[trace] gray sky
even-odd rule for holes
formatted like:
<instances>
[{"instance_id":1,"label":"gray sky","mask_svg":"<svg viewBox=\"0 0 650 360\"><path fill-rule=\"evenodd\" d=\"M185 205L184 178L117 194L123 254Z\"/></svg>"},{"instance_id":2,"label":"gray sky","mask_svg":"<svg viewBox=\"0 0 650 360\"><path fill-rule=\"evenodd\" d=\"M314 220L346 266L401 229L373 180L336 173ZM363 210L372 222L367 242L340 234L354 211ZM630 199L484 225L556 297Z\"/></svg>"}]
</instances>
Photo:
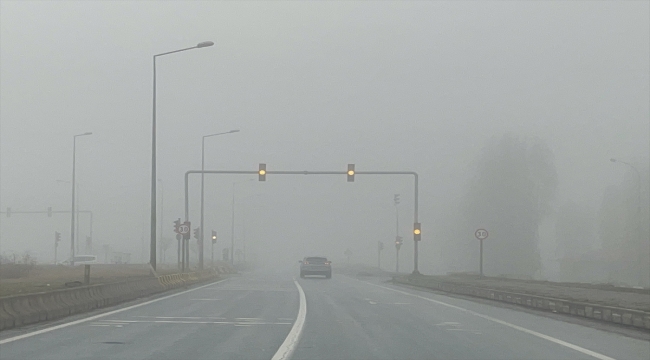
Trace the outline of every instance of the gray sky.
<instances>
[{"instance_id":1,"label":"gray sky","mask_svg":"<svg viewBox=\"0 0 650 360\"><path fill-rule=\"evenodd\" d=\"M21 210L70 209L70 185L55 181L71 179L72 135L92 130L93 136L77 139L77 165L81 207L95 212L95 245L107 244L140 256L142 237L148 237L152 84L152 55L214 40L214 47L161 57L158 62L158 173L165 186L164 232L170 236L172 220L183 215L183 172L200 168L200 136L239 128L241 133L206 139L206 168L255 170L261 161L271 170L346 170L346 163L357 163L357 170L415 170L421 174L421 219L424 229L422 271L436 271L435 235L445 232L447 214L454 208L471 173L471 166L488 138L506 133L543 138L554 152L560 181L559 202L566 198L598 206L605 186L621 182L624 171L607 160L611 157L640 161L650 153L649 4L643 1L555 2L116 2L54 2L2 1L0 7L0 176L0 207ZM394 232L393 193L402 193L401 216L403 236L411 230L412 183L410 178L361 178L349 185L343 177L269 177L266 183L251 182L238 186L238 195L264 194L256 200L249 199L251 225L248 236L260 255L320 253L339 259L347 246L360 257L374 258L376 240L392 243ZM69 248L69 217L23 216L1 217L1 251L36 250L43 261L51 260L53 231L64 233L63 249ZM207 177L206 232L216 227L221 241L230 238L230 200L233 182L245 177ZM409 265L412 243L408 235L403 260ZM197 205L198 181L193 179L192 203ZM191 220L198 225L198 207L193 206ZM394 249L388 245L386 264L393 260ZM88 223L82 219L82 236Z\"/></svg>"}]
</instances>

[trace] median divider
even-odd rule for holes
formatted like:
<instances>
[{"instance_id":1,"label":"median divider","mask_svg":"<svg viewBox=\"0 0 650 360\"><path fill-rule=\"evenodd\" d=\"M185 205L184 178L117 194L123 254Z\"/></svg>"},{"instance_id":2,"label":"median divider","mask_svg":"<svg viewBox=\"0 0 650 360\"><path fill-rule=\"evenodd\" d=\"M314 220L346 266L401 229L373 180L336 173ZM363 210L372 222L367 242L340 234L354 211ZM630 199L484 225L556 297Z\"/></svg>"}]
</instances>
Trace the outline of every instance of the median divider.
<instances>
[{"instance_id":1,"label":"median divider","mask_svg":"<svg viewBox=\"0 0 650 360\"><path fill-rule=\"evenodd\" d=\"M588 318L600 321L621 324L650 331L650 312L639 310L581 302L535 295L510 292L500 290L456 284L448 282L428 280L426 285L419 284L417 277L409 276L397 276L392 278L394 283L408 285L457 294L473 296L493 300L556 313Z\"/></svg>"},{"instance_id":2,"label":"median divider","mask_svg":"<svg viewBox=\"0 0 650 360\"><path fill-rule=\"evenodd\" d=\"M76 314L148 296L168 290L179 288L196 283L216 279L222 274L231 273L227 269L215 269L179 274L173 274L114 283L90 285L67 289L55 290L47 292L0 297L0 331L45 321L49 321Z\"/></svg>"}]
</instances>

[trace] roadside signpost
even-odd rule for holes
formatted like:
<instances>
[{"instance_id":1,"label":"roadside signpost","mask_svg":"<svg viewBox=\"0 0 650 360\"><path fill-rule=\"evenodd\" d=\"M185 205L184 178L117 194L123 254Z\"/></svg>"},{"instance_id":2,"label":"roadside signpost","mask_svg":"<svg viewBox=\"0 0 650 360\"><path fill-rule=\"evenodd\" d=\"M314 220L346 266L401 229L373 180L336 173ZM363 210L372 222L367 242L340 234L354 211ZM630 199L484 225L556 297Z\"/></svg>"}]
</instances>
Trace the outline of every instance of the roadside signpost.
<instances>
[{"instance_id":1,"label":"roadside signpost","mask_svg":"<svg viewBox=\"0 0 650 360\"><path fill-rule=\"evenodd\" d=\"M183 243L181 255L181 269L183 272L186 268L189 269L189 248L188 244L189 244L191 225L190 221L186 221L178 226L178 232L182 237Z\"/></svg>"},{"instance_id":2,"label":"roadside signpost","mask_svg":"<svg viewBox=\"0 0 650 360\"><path fill-rule=\"evenodd\" d=\"M480 244L480 276L483 277L483 240L484 240L489 237L488 236L488 231L484 229L477 229L475 232L475 237L479 240Z\"/></svg>"}]
</instances>

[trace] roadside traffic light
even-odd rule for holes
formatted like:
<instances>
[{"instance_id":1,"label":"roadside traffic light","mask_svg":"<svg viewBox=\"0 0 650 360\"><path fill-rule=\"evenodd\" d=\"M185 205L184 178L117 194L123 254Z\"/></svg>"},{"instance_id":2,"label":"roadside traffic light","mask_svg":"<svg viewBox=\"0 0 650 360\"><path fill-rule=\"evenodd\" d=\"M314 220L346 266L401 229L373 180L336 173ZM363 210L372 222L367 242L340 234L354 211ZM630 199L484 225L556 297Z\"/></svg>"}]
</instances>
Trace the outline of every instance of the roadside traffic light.
<instances>
[{"instance_id":1,"label":"roadside traffic light","mask_svg":"<svg viewBox=\"0 0 650 360\"><path fill-rule=\"evenodd\" d=\"M355 170L355 165L353 164L348 164L347 177L347 181L350 182L354 182Z\"/></svg>"},{"instance_id":2,"label":"roadside traffic light","mask_svg":"<svg viewBox=\"0 0 650 360\"><path fill-rule=\"evenodd\" d=\"M397 205L400 203L400 194L395 194L394 197L394 204Z\"/></svg>"},{"instance_id":3,"label":"roadside traffic light","mask_svg":"<svg viewBox=\"0 0 650 360\"><path fill-rule=\"evenodd\" d=\"M421 224L419 223L414 223L414 228L413 232L414 236L414 241L420 241L421 239Z\"/></svg>"},{"instance_id":4,"label":"roadside traffic light","mask_svg":"<svg viewBox=\"0 0 650 360\"><path fill-rule=\"evenodd\" d=\"M52 217L52 207L48 207L47 212L48 213L48 217Z\"/></svg>"},{"instance_id":5,"label":"roadside traffic light","mask_svg":"<svg viewBox=\"0 0 650 360\"><path fill-rule=\"evenodd\" d=\"M212 243L215 244L216 244L217 240L217 232L214 230L212 230Z\"/></svg>"},{"instance_id":6,"label":"roadside traffic light","mask_svg":"<svg viewBox=\"0 0 650 360\"><path fill-rule=\"evenodd\" d=\"M264 163L260 163L259 165L258 176L258 180L261 181L266 181L266 164Z\"/></svg>"},{"instance_id":7,"label":"roadside traffic light","mask_svg":"<svg viewBox=\"0 0 650 360\"><path fill-rule=\"evenodd\" d=\"M62 241L61 240L61 234L59 232L55 232L55 246L58 246L58 242Z\"/></svg>"},{"instance_id":8,"label":"roadside traffic light","mask_svg":"<svg viewBox=\"0 0 650 360\"><path fill-rule=\"evenodd\" d=\"M198 227L194 229L194 238L198 240L200 239L200 227Z\"/></svg>"},{"instance_id":9,"label":"roadside traffic light","mask_svg":"<svg viewBox=\"0 0 650 360\"><path fill-rule=\"evenodd\" d=\"M174 232L178 234L180 234L180 230L179 230L181 223L180 217L179 219L175 220L174 223Z\"/></svg>"}]
</instances>

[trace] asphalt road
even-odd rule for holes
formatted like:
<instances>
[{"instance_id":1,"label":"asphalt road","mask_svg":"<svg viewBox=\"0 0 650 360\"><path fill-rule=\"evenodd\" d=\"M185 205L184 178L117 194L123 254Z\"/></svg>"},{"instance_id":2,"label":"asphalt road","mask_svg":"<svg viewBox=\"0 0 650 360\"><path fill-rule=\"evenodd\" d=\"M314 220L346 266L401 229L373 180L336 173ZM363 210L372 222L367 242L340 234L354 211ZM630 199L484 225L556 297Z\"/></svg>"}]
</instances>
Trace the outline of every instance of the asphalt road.
<instances>
[{"instance_id":1,"label":"asphalt road","mask_svg":"<svg viewBox=\"0 0 650 360\"><path fill-rule=\"evenodd\" d=\"M280 273L244 274L218 283L210 284L165 296L71 319L61 323L3 332L0 337L0 359L270 359L288 355L294 360L321 359L558 359L650 359L650 342L520 311L386 284L378 278L355 278L335 273L332 279L312 278L293 280L293 271ZM301 304L299 288L303 290L307 302Z\"/></svg>"}]
</instances>

